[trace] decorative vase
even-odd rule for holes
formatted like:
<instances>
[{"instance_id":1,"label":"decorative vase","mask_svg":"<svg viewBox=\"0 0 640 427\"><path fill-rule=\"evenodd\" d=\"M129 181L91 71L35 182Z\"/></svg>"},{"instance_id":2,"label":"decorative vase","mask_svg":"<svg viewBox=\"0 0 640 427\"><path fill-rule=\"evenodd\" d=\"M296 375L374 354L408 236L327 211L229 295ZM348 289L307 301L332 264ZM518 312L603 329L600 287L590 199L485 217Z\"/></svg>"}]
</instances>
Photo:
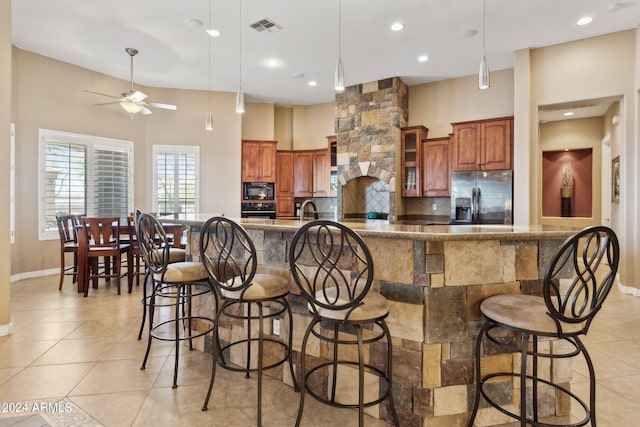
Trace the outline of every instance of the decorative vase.
<instances>
[{"instance_id":1,"label":"decorative vase","mask_svg":"<svg viewBox=\"0 0 640 427\"><path fill-rule=\"evenodd\" d=\"M561 217L571 217L571 206L572 186L567 186L565 187L561 187Z\"/></svg>"}]
</instances>

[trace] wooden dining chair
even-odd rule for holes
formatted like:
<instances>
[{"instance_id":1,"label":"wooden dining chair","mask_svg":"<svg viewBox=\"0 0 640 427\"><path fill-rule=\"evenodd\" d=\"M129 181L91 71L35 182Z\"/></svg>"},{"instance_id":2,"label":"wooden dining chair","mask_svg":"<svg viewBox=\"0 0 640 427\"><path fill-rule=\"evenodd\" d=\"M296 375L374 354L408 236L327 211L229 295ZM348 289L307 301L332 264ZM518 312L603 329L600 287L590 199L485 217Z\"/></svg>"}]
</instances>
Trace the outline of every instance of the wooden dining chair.
<instances>
[{"instance_id":1,"label":"wooden dining chair","mask_svg":"<svg viewBox=\"0 0 640 427\"><path fill-rule=\"evenodd\" d=\"M78 224L79 218L75 215L70 215L59 212L56 215L56 222L59 233L60 245L60 258L61 262L59 288L61 291L65 275L72 275L73 277L72 281L74 284L77 280L78 264L78 244L75 232L74 226ZM73 265L67 266L66 263L66 253L73 253Z\"/></svg>"},{"instance_id":2,"label":"wooden dining chair","mask_svg":"<svg viewBox=\"0 0 640 427\"><path fill-rule=\"evenodd\" d=\"M87 296L90 281L93 281L93 287L97 288L98 278L116 278L117 294L121 293L120 279L126 274L130 274L130 267L124 274L121 272L123 260L127 260L129 266L131 265L130 252L130 244L125 244L120 242L120 221L119 217L84 217L80 219L82 227L79 229L86 234L86 249L87 265L85 282L84 287L84 295ZM99 269L98 257L107 257L113 260L114 265L113 272L107 264L104 269ZM128 293L132 293L132 280L129 279Z\"/></svg>"}]
</instances>

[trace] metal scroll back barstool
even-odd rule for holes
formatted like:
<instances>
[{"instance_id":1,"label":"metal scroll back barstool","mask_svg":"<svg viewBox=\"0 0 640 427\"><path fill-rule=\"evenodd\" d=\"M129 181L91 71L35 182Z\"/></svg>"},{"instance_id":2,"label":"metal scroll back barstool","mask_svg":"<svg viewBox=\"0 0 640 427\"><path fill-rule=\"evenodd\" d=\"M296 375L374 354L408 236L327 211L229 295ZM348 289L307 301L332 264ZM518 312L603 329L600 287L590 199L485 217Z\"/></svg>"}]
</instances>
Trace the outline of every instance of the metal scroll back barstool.
<instances>
[{"instance_id":1,"label":"metal scroll back barstool","mask_svg":"<svg viewBox=\"0 0 640 427\"><path fill-rule=\"evenodd\" d=\"M207 334L213 330L213 318L192 315L193 300L197 297L203 297L207 294L212 293L213 289L203 263L186 261L170 263L170 246L162 226L154 216L142 213L138 219L138 242L143 258L152 278L153 286L151 294L144 302L149 311L149 331L147 349L140 369L145 370L153 339L175 342L175 362L173 382L173 388L177 388L177 381L180 347L182 341L189 340L189 349L193 350L193 339ZM154 323L155 310L163 307L173 309L173 315L162 321Z\"/></svg>"},{"instance_id":2,"label":"metal scroll back barstool","mask_svg":"<svg viewBox=\"0 0 640 427\"><path fill-rule=\"evenodd\" d=\"M294 388L298 390L292 362L292 337L293 321L291 309L286 297L289 293L289 279L277 275L257 273L257 256L254 243L243 227L231 219L219 216L208 219L201 229L200 242L201 259L214 285L222 296L222 302L217 309L213 339L213 351L211 380L202 410L206 412L213 388L217 364L226 369L238 372L244 372L247 379L251 373L257 373L257 425L262 426L262 383L263 371L288 362ZM231 327L245 328L246 335L240 332L242 338L228 343L221 342L219 337L220 319L222 315L235 320L231 323ZM282 318L286 314L288 321L288 339L279 339L265 332L265 321ZM258 335L252 334L252 324L257 321ZM238 356L238 363L234 364L233 355L245 354L244 359ZM257 345L257 360L252 360L252 353ZM228 350L232 360L225 360L224 355ZM230 337L237 335L231 332ZM267 358L268 350L271 354Z\"/></svg>"},{"instance_id":3,"label":"metal scroll back barstool","mask_svg":"<svg viewBox=\"0 0 640 427\"><path fill-rule=\"evenodd\" d=\"M389 313L389 302L381 295L370 290L374 276L373 258L367 246L357 233L345 225L327 220L316 220L306 224L294 234L289 251L289 262L293 278L307 302L307 307L313 317L304 334L301 350L301 392L296 427L301 423L306 391L317 400L332 406L358 408L360 426L364 426L364 408L375 405L387 399L393 423L399 425L392 394L392 341L385 319ZM314 364L313 368L306 370L306 351L310 334L327 343L332 350L332 360ZM376 366L373 361L365 361L364 346L382 339L386 340L386 361ZM356 367L358 382L358 403L348 402L339 394L350 387L347 369ZM354 361L347 358L340 358L344 353L338 349L345 345L356 345L358 360ZM328 391L312 385L324 383L322 379L318 381L309 381L315 375L327 375ZM365 388L365 375L377 379L377 386Z\"/></svg>"},{"instance_id":4,"label":"metal scroll back barstool","mask_svg":"<svg viewBox=\"0 0 640 427\"><path fill-rule=\"evenodd\" d=\"M615 234L609 227L596 226L586 228L566 240L551 259L544 275L541 296L517 294L509 295L495 295L484 300L479 308L486 320L477 337L475 356L476 392L474 406L467 426L472 426L478 411L481 395L493 407L509 417L519 420L521 427L529 424L535 426L596 426L596 384L594 367L586 348L579 336L586 334L595 316L601 308L615 280L619 261L619 244ZM588 367L590 392L588 404L571 391L562 376L555 378L556 371L561 372L555 365L563 358L571 358L582 354ZM520 371L489 373L481 377L482 342L490 342L490 353L495 354L497 350L520 354ZM564 414L549 414L550 408L543 408L546 394L579 405L585 412L584 418L572 423L562 419L559 424L543 417ZM500 382L509 389L520 387L520 395L512 397L519 401L519 413L512 412L508 407L512 401L511 394L507 400L500 396ZM550 358L552 369L539 369L539 358ZM553 340L549 345L539 346L541 340ZM572 417L577 414L572 410Z\"/></svg>"},{"instance_id":5,"label":"metal scroll back barstool","mask_svg":"<svg viewBox=\"0 0 640 427\"><path fill-rule=\"evenodd\" d=\"M150 276L150 272L149 267L142 255L142 251L139 243L140 239L138 229L139 219L143 212L137 208L133 216L128 219L129 220L130 234L133 221L133 232L135 236L131 235L130 239L132 243L132 252L135 256L138 252L142 256L144 265L143 290L143 296L141 300L143 308L143 313L137 340L141 340L144 328L148 306L147 305L148 297L147 292L148 280ZM186 259L186 251L181 248L176 248L170 245L169 250L169 263L180 262L184 262ZM136 259L136 268L135 266L137 281L139 278L139 267ZM134 219L132 222L130 218Z\"/></svg>"}]
</instances>

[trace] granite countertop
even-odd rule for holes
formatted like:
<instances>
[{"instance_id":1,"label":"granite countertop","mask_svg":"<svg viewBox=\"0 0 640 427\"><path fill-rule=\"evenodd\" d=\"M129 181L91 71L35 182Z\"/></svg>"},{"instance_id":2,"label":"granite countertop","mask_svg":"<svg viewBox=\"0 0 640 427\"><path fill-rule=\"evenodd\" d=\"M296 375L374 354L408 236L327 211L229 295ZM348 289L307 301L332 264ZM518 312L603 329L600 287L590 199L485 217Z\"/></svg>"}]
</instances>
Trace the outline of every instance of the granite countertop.
<instances>
[{"instance_id":1,"label":"granite countertop","mask_svg":"<svg viewBox=\"0 0 640 427\"><path fill-rule=\"evenodd\" d=\"M342 223L357 231L361 236L388 238L409 238L419 240L441 241L456 240L494 240L549 239L564 239L577 232L579 228L545 225L451 225L447 224L431 225L391 224L385 220L367 220L356 222L343 221ZM241 224L247 229L257 229L290 232L297 230L302 224L309 222L296 219L284 219L232 218ZM162 222L177 223L192 226L202 225L209 218L220 214L210 213L197 213L193 214L179 214L158 218Z\"/></svg>"}]
</instances>

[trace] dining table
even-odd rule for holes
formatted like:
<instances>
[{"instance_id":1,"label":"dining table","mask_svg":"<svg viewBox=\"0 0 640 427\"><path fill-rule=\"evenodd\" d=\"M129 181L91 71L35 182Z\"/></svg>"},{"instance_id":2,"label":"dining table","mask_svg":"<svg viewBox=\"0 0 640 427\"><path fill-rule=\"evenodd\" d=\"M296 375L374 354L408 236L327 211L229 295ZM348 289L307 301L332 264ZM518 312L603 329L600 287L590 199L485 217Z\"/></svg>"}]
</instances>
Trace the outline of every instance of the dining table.
<instances>
[{"instance_id":1,"label":"dining table","mask_svg":"<svg viewBox=\"0 0 640 427\"><path fill-rule=\"evenodd\" d=\"M77 278L77 293L85 293L85 287L89 286L88 273L88 264L87 247L88 243L87 238L87 233L80 232L82 229L82 225L75 225L75 229L78 242L78 255ZM173 236L172 243L172 247L177 248L182 248L182 232L185 225L173 223L163 223L163 228L166 234ZM118 230L118 234L121 236L126 236L128 241L129 233L129 228L127 224L120 224ZM129 264L126 268L132 268Z\"/></svg>"}]
</instances>

